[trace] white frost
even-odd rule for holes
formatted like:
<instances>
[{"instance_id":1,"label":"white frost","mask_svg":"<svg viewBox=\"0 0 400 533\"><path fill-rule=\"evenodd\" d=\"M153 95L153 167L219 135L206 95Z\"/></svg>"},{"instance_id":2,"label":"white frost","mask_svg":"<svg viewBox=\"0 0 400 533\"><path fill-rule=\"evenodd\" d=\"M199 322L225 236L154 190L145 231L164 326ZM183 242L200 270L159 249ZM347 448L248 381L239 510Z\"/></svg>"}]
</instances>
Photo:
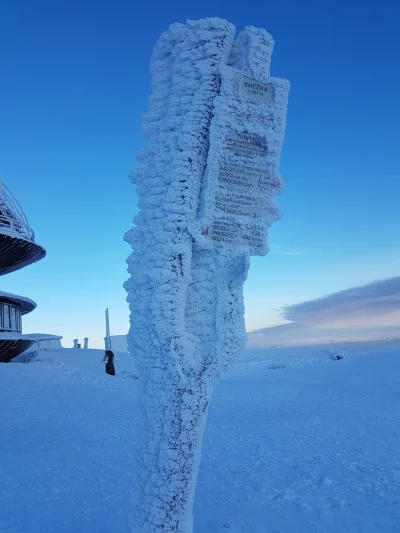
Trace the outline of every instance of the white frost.
<instances>
[{"instance_id":1,"label":"white frost","mask_svg":"<svg viewBox=\"0 0 400 533\"><path fill-rule=\"evenodd\" d=\"M140 448L136 453L134 507L131 522L132 533L192 532L192 508L203 434L208 407L215 382L242 352L245 342L243 288L249 265L249 249L212 241L212 232L205 226L212 223L211 203L215 201L216 188L212 183L213 167L218 161L218 132L230 127L239 104L227 103L222 94L232 69L242 69L250 76L261 81L269 81L269 67L273 43L272 38L263 30L246 28L234 44L234 27L225 20L215 18L172 25L159 39L151 60L152 88L148 112L143 119L142 128L149 145L137 155L142 165L131 173L132 182L136 183L140 212L134 219L135 226L124 235L134 250L128 260L129 279L126 284L131 313L131 327L127 342L140 373L141 415L137 429L140 433ZM283 138L286 102L285 95L281 104L275 104L269 124L260 122L253 132L264 136L273 148L273 173L279 162L279 153ZM278 216L277 209L268 196L273 196L271 186L267 184L267 193L260 191L262 219L268 227Z\"/></svg>"}]
</instances>

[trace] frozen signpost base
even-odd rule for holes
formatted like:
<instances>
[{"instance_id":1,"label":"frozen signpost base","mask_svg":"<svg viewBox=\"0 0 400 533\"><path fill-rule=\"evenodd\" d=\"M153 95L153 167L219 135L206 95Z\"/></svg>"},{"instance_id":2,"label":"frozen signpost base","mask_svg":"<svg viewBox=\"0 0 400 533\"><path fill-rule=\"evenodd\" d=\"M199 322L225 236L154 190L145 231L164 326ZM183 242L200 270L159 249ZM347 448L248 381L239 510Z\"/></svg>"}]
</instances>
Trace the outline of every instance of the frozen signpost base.
<instances>
[{"instance_id":1,"label":"frozen signpost base","mask_svg":"<svg viewBox=\"0 0 400 533\"><path fill-rule=\"evenodd\" d=\"M289 82L269 76L273 39L265 30L248 27L234 40L235 28L225 20L213 18L173 25L159 39L152 56L152 95L142 128L149 145L137 156L142 165L131 174L136 184L140 211L126 237L134 250L127 262L130 278L126 283L131 313L131 327L127 342L140 372L140 415L138 421L138 447L135 453L134 498L131 526L132 533L178 532L191 533L193 501L207 411L215 383L242 351L245 343L243 284L246 279L250 255L265 255L267 251L267 229L280 215L272 199L282 189L278 169L284 133Z\"/></svg>"}]
</instances>

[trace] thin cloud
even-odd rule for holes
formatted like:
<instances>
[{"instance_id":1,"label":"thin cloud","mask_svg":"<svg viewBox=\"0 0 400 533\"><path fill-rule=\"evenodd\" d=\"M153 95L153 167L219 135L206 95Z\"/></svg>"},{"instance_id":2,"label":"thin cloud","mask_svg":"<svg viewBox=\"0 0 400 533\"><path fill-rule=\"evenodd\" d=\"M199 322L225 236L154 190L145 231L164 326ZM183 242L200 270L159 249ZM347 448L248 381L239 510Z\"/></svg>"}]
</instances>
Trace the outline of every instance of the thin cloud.
<instances>
[{"instance_id":1,"label":"thin cloud","mask_svg":"<svg viewBox=\"0 0 400 533\"><path fill-rule=\"evenodd\" d=\"M396 313L400 311L400 276L345 290L324 297L283 308L283 318L292 322L304 322L310 325L326 323L332 321L336 321L351 317L367 317L387 315L392 313Z\"/></svg>"},{"instance_id":2,"label":"thin cloud","mask_svg":"<svg viewBox=\"0 0 400 533\"><path fill-rule=\"evenodd\" d=\"M286 255L294 255L296 256L305 255L307 254L303 251L294 250L290 248L278 246L273 246L272 248L271 246L271 250L276 253Z\"/></svg>"},{"instance_id":3,"label":"thin cloud","mask_svg":"<svg viewBox=\"0 0 400 533\"><path fill-rule=\"evenodd\" d=\"M277 326L256 330L248 334L249 345L260 347L276 343L299 342L305 342L309 340L312 344L315 339L329 336L336 338L364 336L370 334L374 336L400 334L400 277L394 277L345 290L316 299L293 305L283 308L282 317L287 323Z\"/></svg>"},{"instance_id":4,"label":"thin cloud","mask_svg":"<svg viewBox=\"0 0 400 533\"><path fill-rule=\"evenodd\" d=\"M281 252L277 252L284 255L296 255L294 256L304 255L304 252L293 252L283 251L279 251Z\"/></svg>"}]
</instances>

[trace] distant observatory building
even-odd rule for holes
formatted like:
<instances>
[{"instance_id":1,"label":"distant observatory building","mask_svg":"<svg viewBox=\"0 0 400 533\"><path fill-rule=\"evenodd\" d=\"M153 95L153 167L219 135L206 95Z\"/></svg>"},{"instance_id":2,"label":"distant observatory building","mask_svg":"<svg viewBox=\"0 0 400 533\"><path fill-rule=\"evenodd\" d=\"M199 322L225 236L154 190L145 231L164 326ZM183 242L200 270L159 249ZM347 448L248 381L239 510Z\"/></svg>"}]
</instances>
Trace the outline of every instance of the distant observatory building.
<instances>
[{"instance_id":1,"label":"distant observatory building","mask_svg":"<svg viewBox=\"0 0 400 533\"><path fill-rule=\"evenodd\" d=\"M0 180L0 275L4 275L22 268L42 259L46 254L45 249L36 243L34 233L30 227L23 211L15 198L6 186ZM0 362L7 362L27 349L39 340L33 336L29 337L22 335L22 328L21 317L36 308L36 303L27 298L11 294L0 292Z\"/></svg>"}]
</instances>

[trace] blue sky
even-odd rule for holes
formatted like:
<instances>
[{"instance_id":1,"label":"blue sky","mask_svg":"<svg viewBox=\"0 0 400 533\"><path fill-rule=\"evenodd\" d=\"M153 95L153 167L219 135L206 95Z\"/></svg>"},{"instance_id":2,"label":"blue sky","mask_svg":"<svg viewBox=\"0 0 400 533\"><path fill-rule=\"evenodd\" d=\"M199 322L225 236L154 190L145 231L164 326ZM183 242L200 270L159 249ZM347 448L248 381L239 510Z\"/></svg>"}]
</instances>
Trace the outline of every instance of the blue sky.
<instances>
[{"instance_id":1,"label":"blue sky","mask_svg":"<svg viewBox=\"0 0 400 533\"><path fill-rule=\"evenodd\" d=\"M64 336L64 345L71 345L73 337L89 336L93 345L102 346L104 308L110 307L112 334L125 333L128 327L128 311L122 284L127 275L125 261L130 249L122 239L136 211L136 192L126 176L135 164L135 151L146 143L140 134L139 118L145 112L150 91L149 58L158 36L173 22L210 16L227 17L239 30L250 23L267 29L276 41L271 74L291 80L287 128L281 167L286 192L277 200L285 215L270 231L271 253L265 258L253 258L245 293L247 330L263 328L284 322L283 307L400 273L400 162L398 144L400 65L399 8L395 2L319 1L240 2L222 1L182 2L82 1L3 0L0 5L0 53L1 81L0 176L16 195L48 256L42 262L2 278L1 289L30 297L38 302L38 309L24 320L24 331L58 333Z\"/></svg>"}]
</instances>

